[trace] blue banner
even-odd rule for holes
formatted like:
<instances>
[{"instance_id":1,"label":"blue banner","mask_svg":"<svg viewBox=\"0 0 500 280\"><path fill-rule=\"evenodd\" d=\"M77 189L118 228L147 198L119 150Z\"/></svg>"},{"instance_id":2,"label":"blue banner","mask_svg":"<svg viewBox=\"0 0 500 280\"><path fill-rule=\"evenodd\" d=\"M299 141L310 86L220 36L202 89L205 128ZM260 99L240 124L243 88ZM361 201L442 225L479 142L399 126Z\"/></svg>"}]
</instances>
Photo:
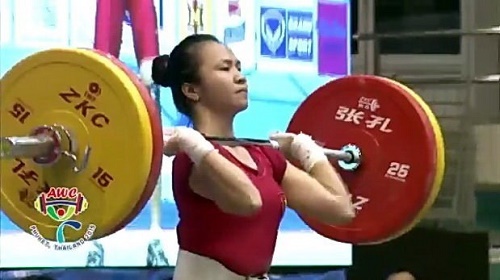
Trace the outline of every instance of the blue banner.
<instances>
[{"instance_id":1,"label":"blue banner","mask_svg":"<svg viewBox=\"0 0 500 280\"><path fill-rule=\"evenodd\" d=\"M313 38L314 25L312 12L298 11L288 11L287 22L287 57L292 60L313 61L313 49L314 45Z\"/></svg>"},{"instance_id":2,"label":"blue banner","mask_svg":"<svg viewBox=\"0 0 500 280\"><path fill-rule=\"evenodd\" d=\"M261 7L260 12L260 55L275 58L286 58L287 53L286 48L287 29L286 18L286 9L277 8Z\"/></svg>"},{"instance_id":3,"label":"blue banner","mask_svg":"<svg viewBox=\"0 0 500 280\"><path fill-rule=\"evenodd\" d=\"M260 14L260 52L261 56L268 57L304 61L308 62L313 61L314 53L314 43L313 38L314 30L313 13L309 11L304 11L288 10L280 8L261 7Z\"/></svg>"}]
</instances>

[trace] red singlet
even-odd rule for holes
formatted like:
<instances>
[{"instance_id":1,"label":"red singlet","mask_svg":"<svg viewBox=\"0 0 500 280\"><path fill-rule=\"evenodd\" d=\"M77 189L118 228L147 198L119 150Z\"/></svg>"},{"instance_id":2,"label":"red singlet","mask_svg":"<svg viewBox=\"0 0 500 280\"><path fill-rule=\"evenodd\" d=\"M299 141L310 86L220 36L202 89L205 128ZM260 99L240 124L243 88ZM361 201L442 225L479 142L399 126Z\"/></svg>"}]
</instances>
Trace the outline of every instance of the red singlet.
<instances>
[{"instance_id":1,"label":"red singlet","mask_svg":"<svg viewBox=\"0 0 500 280\"><path fill-rule=\"evenodd\" d=\"M259 190L263 204L261 210L256 214L250 217L245 217L228 214L221 211L215 203L193 192L189 186L188 182L193 163L185 153L179 154L174 158L172 171L174 199L178 208L180 221L177 227L177 233L180 249L216 260L230 270L240 275L247 276L266 273L270 267L275 247L279 225L285 209L286 200L280 184L286 168L286 161L281 153L269 147L245 146L258 167L258 171L251 169L238 160L223 147L216 145L221 155L228 159L244 171Z\"/></svg>"}]
</instances>

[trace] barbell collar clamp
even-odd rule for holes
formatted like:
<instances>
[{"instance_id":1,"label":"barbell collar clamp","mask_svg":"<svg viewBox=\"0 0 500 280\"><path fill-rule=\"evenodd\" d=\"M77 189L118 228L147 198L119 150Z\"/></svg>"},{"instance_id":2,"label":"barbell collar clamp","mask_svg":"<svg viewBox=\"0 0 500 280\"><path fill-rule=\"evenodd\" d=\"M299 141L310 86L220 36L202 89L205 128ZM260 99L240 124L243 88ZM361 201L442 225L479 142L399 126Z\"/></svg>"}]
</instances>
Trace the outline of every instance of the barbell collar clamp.
<instances>
[{"instance_id":1,"label":"barbell collar clamp","mask_svg":"<svg viewBox=\"0 0 500 280\"><path fill-rule=\"evenodd\" d=\"M362 153L359 147L353 144L347 144L341 148L340 152L342 152L349 155L348 158L346 155L345 159L339 159L338 163L341 168L347 171L354 171L360 166L361 162Z\"/></svg>"}]
</instances>

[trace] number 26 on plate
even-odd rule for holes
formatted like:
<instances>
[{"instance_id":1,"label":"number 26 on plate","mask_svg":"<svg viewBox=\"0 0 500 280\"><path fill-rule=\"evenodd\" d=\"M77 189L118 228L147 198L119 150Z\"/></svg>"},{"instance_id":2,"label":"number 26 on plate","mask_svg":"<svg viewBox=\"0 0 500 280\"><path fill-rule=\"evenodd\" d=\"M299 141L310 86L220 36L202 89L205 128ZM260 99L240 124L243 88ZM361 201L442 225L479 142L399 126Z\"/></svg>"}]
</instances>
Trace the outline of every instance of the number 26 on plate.
<instances>
[{"instance_id":1,"label":"number 26 on plate","mask_svg":"<svg viewBox=\"0 0 500 280\"><path fill-rule=\"evenodd\" d=\"M390 162L389 166L386 172L385 177L404 182L410 173L411 168L409 164L407 164L396 162Z\"/></svg>"}]
</instances>

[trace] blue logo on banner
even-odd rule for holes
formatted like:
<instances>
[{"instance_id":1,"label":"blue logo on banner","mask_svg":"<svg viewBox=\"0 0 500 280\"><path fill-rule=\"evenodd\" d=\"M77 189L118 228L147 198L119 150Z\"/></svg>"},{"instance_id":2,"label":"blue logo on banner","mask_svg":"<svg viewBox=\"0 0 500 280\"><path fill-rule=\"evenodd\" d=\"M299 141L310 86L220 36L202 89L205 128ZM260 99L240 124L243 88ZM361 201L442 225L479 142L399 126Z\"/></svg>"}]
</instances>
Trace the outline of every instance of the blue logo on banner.
<instances>
[{"instance_id":1,"label":"blue logo on banner","mask_svg":"<svg viewBox=\"0 0 500 280\"><path fill-rule=\"evenodd\" d=\"M286 45L285 40L287 36L286 19L286 9L261 7L260 14L260 35L261 39L260 48L260 54L263 56L267 56L275 58L286 58Z\"/></svg>"},{"instance_id":2,"label":"blue logo on banner","mask_svg":"<svg viewBox=\"0 0 500 280\"><path fill-rule=\"evenodd\" d=\"M289 11L287 19L287 57L292 60L313 61L313 34L314 30L313 15L311 12L297 11Z\"/></svg>"}]
</instances>

